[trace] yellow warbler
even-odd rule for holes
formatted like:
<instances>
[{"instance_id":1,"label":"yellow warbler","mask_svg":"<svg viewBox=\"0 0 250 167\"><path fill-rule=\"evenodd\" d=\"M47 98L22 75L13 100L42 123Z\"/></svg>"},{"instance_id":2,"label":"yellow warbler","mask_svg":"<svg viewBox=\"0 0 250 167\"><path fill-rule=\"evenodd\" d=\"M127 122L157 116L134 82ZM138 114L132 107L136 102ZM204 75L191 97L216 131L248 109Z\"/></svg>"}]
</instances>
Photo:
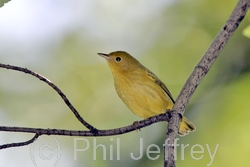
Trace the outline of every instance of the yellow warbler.
<instances>
[{"instance_id":1,"label":"yellow warbler","mask_svg":"<svg viewBox=\"0 0 250 167\"><path fill-rule=\"evenodd\" d=\"M138 116L143 118L147 118L155 115L163 113L172 108L175 102L170 92L162 81L154 74L133 57L127 53L123 51L118 51L107 54L99 53L98 54L106 59L109 66L113 75L115 88L118 95L132 112ZM195 127L187 118L183 117L180 126L179 131L179 135L183 136L187 134L191 131L195 131Z\"/></svg>"}]
</instances>

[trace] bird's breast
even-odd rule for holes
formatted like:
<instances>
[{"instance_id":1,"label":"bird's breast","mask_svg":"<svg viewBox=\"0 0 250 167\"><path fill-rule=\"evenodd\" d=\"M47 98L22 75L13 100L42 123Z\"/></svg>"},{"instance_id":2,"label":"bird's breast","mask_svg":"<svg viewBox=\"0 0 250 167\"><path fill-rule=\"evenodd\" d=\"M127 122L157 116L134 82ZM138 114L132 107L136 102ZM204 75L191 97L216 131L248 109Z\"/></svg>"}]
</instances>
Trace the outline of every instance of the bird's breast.
<instances>
[{"instance_id":1,"label":"bird's breast","mask_svg":"<svg viewBox=\"0 0 250 167\"><path fill-rule=\"evenodd\" d=\"M117 77L119 78L114 77L116 91L118 95L128 107L131 111L140 117L145 118L165 112L166 109L171 109L173 105L162 88L153 81L137 73L136 73L126 77Z\"/></svg>"}]
</instances>

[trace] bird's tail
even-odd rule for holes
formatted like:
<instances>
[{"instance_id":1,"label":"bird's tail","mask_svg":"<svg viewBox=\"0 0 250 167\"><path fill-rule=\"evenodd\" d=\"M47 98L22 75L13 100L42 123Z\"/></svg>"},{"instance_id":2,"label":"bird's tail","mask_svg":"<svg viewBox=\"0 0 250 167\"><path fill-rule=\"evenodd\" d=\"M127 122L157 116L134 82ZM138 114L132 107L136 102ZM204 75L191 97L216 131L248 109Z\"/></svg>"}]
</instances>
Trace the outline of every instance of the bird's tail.
<instances>
[{"instance_id":1,"label":"bird's tail","mask_svg":"<svg viewBox=\"0 0 250 167\"><path fill-rule=\"evenodd\" d=\"M183 117L181 122L180 125L179 130L178 132L180 136L184 136L188 134L190 132L194 131L196 129L194 124L191 122L185 117Z\"/></svg>"}]
</instances>

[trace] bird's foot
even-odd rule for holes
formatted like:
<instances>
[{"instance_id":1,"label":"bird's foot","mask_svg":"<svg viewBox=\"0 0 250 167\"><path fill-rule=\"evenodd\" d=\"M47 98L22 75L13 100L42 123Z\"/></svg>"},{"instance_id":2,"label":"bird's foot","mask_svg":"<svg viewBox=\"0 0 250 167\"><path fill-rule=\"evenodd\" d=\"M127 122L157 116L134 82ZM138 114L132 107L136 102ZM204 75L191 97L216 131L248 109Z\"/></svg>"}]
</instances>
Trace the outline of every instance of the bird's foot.
<instances>
[{"instance_id":1,"label":"bird's foot","mask_svg":"<svg viewBox=\"0 0 250 167\"><path fill-rule=\"evenodd\" d=\"M138 121L134 121L133 124L133 125L137 132L141 131L139 127L138 129L139 122Z\"/></svg>"}]
</instances>

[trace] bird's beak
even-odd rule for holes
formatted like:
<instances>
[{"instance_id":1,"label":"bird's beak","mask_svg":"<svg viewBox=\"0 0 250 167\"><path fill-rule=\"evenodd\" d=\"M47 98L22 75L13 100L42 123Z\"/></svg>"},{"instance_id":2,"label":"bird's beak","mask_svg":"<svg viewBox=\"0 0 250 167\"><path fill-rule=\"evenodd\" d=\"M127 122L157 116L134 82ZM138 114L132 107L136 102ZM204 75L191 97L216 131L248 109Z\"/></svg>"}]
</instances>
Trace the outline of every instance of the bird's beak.
<instances>
[{"instance_id":1,"label":"bird's beak","mask_svg":"<svg viewBox=\"0 0 250 167\"><path fill-rule=\"evenodd\" d=\"M97 53L98 55L106 59L110 59L109 55L107 54L101 53Z\"/></svg>"}]
</instances>

